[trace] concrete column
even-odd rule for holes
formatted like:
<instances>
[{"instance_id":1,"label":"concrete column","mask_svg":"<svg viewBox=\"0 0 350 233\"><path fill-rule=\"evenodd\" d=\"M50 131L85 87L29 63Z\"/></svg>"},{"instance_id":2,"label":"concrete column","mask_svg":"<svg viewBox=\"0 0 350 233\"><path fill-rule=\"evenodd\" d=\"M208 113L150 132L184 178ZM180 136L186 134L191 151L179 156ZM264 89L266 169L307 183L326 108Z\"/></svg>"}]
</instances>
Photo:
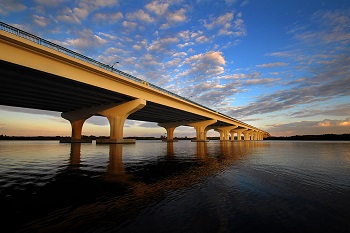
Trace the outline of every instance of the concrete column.
<instances>
[{"instance_id":1,"label":"concrete column","mask_svg":"<svg viewBox=\"0 0 350 233\"><path fill-rule=\"evenodd\" d=\"M188 124L189 126L193 126L195 128L196 132L196 138L195 140L191 140L195 142L208 141L207 139L206 141L206 132L208 131L205 131L207 126L208 126L217 122L217 120L207 120L205 121L193 123Z\"/></svg>"},{"instance_id":2,"label":"concrete column","mask_svg":"<svg viewBox=\"0 0 350 233\"><path fill-rule=\"evenodd\" d=\"M80 119L82 120L71 121L72 132L71 136L72 142L75 141L81 140L82 132L82 128L84 123L86 119Z\"/></svg>"},{"instance_id":3,"label":"concrete column","mask_svg":"<svg viewBox=\"0 0 350 233\"><path fill-rule=\"evenodd\" d=\"M244 136L244 140L247 141L251 140L250 139L251 130L248 130L243 132Z\"/></svg>"},{"instance_id":4,"label":"concrete column","mask_svg":"<svg viewBox=\"0 0 350 233\"><path fill-rule=\"evenodd\" d=\"M236 132L237 134L237 140L240 141L242 140L242 133L248 129L235 129L233 130L232 131L232 132Z\"/></svg>"},{"instance_id":5,"label":"concrete column","mask_svg":"<svg viewBox=\"0 0 350 233\"><path fill-rule=\"evenodd\" d=\"M214 131L219 132L220 136L220 141L224 140L224 134L223 130L219 129L214 129Z\"/></svg>"},{"instance_id":6,"label":"concrete column","mask_svg":"<svg viewBox=\"0 0 350 233\"><path fill-rule=\"evenodd\" d=\"M158 126L160 126L166 129L167 133L167 137L165 141L170 142L177 141L179 140L174 139L174 131L177 127L182 125L182 123L178 122L170 122L168 123L158 123Z\"/></svg>"},{"instance_id":7,"label":"concrete column","mask_svg":"<svg viewBox=\"0 0 350 233\"><path fill-rule=\"evenodd\" d=\"M260 135L260 140L263 140L263 132L262 132L258 135Z\"/></svg>"},{"instance_id":8,"label":"concrete column","mask_svg":"<svg viewBox=\"0 0 350 233\"><path fill-rule=\"evenodd\" d=\"M175 127L169 127L171 128L166 128L167 134L167 138L168 140L166 141L173 140L174 140L174 133Z\"/></svg>"},{"instance_id":9,"label":"concrete column","mask_svg":"<svg viewBox=\"0 0 350 233\"><path fill-rule=\"evenodd\" d=\"M253 131L251 134L251 140L256 140L256 132Z\"/></svg>"},{"instance_id":10,"label":"concrete column","mask_svg":"<svg viewBox=\"0 0 350 233\"><path fill-rule=\"evenodd\" d=\"M65 119L69 121L70 121L72 128L72 135L71 139L67 140L62 140L59 142L91 142L91 139L87 140L82 140L81 137L82 128L85 121L87 119L101 111L115 107L118 104L114 103L112 104L100 106L95 106L88 108L83 108L68 112L61 113L61 116Z\"/></svg>"},{"instance_id":11,"label":"concrete column","mask_svg":"<svg viewBox=\"0 0 350 233\"><path fill-rule=\"evenodd\" d=\"M229 137L230 132L238 127L239 126L224 126L226 127L222 127L216 128L216 131L220 132L220 141L228 141L230 140Z\"/></svg>"},{"instance_id":12,"label":"concrete column","mask_svg":"<svg viewBox=\"0 0 350 233\"><path fill-rule=\"evenodd\" d=\"M67 115L65 119L69 120L71 125L71 138L65 139L61 139L60 142L63 143L80 143L85 142L90 143L93 141L90 139L82 139L82 128L84 123L87 118L79 119L70 118Z\"/></svg>"},{"instance_id":13,"label":"concrete column","mask_svg":"<svg viewBox=\"0 0 350 233\"><path fill-rule=\"evenodd\" d=\"M99 143L135 143L135 139L123 139L123 130L125 121L129 115L141 109L146 105L146 101L143 99L135 99L135 100L127 102L117 106L98 112L100 114L108 118L110 125L110 139L105 140L99 140L95 142Z\"/></svg>"}]
</instances>

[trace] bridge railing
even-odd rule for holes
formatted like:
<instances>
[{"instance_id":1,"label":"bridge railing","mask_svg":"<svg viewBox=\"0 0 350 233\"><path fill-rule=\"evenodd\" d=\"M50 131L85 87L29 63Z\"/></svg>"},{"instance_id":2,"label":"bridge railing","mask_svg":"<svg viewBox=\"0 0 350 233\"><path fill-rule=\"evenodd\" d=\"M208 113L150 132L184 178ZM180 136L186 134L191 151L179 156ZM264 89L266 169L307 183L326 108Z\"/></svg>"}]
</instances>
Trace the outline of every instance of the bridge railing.
<instances>
[{"instance_id":1,"label":"bridge railing","mask_svg":"<svg viewBox=\"0 0 350 233\"><path fill-rule=\"evenodd\" d=\"M143 83L144 81L134 76L114 68L108 65L88 57L78 53L59 45L44 39L22 30L7 24L0 21L0 30L2 30L20 37L38 44L57 51L80 60L99 67L117 74L137 82ZM256 128L252 126L236 119L222 113L218 112L203 105L197 103L191 100L169 91L165 89L148 82L148 86L167 94L181 99L188 102L224 116L233 120L243 125L253 128Z\"/></svg>"}]
</instances>

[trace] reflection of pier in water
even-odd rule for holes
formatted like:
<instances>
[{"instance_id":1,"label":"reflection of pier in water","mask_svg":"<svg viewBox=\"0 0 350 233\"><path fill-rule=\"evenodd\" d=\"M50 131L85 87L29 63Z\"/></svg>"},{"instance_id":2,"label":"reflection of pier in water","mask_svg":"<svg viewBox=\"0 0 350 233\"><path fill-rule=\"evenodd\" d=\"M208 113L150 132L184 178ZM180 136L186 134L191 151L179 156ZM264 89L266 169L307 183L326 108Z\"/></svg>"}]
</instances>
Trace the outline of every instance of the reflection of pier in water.
<instances>
[{"instance_id":1,"label":"reflection of pier in water","mask_svg":"<svg viewBox=\"0 0 350 233\"><path fill-rule=\"evenodd\" d=\"M56 229L63 231L67 227L71 228L72 224L79 230L93 226L100 219L108 220L108 217L115 227L126 219L137 215L142 209L152 203L165 199L167 193L171 190L177 190L189 188L204 178L212 176L223 171L240 159L250 154L250 151L256 147L265 146L264 143L254 142L218 142L220 146L214 148L221 150L213 156L208 152L208 144L204 142L198 142L195 156L185 162L176 160L176 155L173 142L168 142L166 153L162 158L162 162L159 161L155 164L149 164L143 165L143 170L149 171L146 176L151 173L156 173L161 166L166 166L175 167L181 171L172 173L175 169L161 169L162 173L157 175L151 179L144 179L145 173L141 173L137 171L129 172L128 166L124 167L122 156L124 144L113 144L109 145L109 162L106 168L106 173L100 177L107 186L115 188L118 186L119 192L115 193L104 200L90 204L88 203L66 213L63 221L57 221L57 224L52 224L52 220L62 218L57 212L53 212L46 218L41 219L35 222L36 225L28 224L29 231L34 226L46 232ZM71 144L71 150L70 163L67 170L73 174L79 173L81 158L81 143ZM98 194L95 196L100 196L100 190L93 190L89 195Z\"/></svg>"}]
</instances>

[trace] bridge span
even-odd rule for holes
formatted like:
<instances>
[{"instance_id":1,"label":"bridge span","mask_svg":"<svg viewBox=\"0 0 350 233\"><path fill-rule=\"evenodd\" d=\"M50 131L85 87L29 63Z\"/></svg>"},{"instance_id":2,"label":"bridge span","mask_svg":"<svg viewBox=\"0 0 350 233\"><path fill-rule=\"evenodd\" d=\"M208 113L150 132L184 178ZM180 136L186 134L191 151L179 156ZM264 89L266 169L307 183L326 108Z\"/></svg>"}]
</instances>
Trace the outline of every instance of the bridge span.
<instances>
[{"instance_id":1,"label":"bridge span","mask_svg":"<svg viewBox=\"0 0 350 233\"><path fill-rule=\"evenodd\" d=\"M95 115L106 116L110 124L110 139L100 143L131 143L135 142L123 138L123 128L126 119L154 122L167 130L167 141L173 141L175 128L182 125L195 127L196 133L196 141L206 141L206 134L208 130L214 129L220 133L220 140L226 140L233 139L235 135L241 141L244 134L244 140L261 140L270 134L255 127L206 107L107 65L21 30L0 22L0 105L12 106L61 112L62 117L70 121L72 128L71 142L82 142L81 137L82 128L85 120Z\"/></svg>"}]
</instances>

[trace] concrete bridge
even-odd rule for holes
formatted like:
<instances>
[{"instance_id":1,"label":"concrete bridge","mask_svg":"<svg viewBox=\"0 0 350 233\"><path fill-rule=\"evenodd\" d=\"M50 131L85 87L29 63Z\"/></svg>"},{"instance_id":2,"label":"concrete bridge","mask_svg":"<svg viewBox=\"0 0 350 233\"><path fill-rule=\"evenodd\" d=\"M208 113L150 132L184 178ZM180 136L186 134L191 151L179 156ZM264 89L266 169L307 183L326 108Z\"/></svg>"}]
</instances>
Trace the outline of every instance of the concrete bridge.
<instances>
[{"instance_id":1,"label":"concrete bridge","mask_svg":"<svg viewBox=\"0 0 350 233\"><path fill-rule=\"evenodd\" d=\"M26 32L0 22L0 105L21 107L62 112L61 116L71 122L72 130L71 142L82 142L81 137L82 128L85 120L94 115L106 116L110 124L110 139L99 143L134 143L134 140L123 139L123 128L126 119L154 122L167 130L167 141L173 141L175 128L182 125L194 127L196 131L196 141L206 141L206 134L208 130L214 129L220 133L220 140L224 141L232 139L236 136L237 140L242 140L242 134L245 140L261 140L270 134L255 127L201 105L109 66Z\"/></svg>"}]
</instances>

